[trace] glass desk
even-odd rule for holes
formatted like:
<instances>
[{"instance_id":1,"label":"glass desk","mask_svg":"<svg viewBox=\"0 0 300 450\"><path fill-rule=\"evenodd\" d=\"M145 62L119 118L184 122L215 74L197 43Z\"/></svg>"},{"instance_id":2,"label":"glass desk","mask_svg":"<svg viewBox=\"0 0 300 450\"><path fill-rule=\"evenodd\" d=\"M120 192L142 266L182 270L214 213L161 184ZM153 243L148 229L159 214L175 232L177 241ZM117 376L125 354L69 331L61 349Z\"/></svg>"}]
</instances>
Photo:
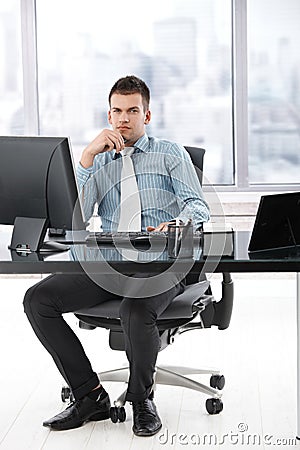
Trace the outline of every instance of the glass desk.
<instances>
[{"instance_id":1,"label":"glass desk","mask_svg":"<svg viewBox=\"0 0 300 450\"><path fill-rule=\"evenodd\" d=\"M82 273L82 262L89 271L97 273L106 273L110 266L123 273L141 272L156 273L172 268L176 271L190 266L190 272L197 273L204 269L206 273L223 272L300 272L300 250L265 252L249 255L247 248L250 238L250 231L235 231L232 235L232 253L225 255L220 254L210 255L203 255L202 249L194 248L194 259L175 260L167 257L167 252L160 249L142 251L138 261L130 261L123 257L117 249L89 247L85 245L83 240L75 245L71 245L71 251L44 255L35 253L23 256L7 249L10 241L10 232L0 231L0 274L15 274L66 273Z\"/></svg>"},{"instance_id":2,"label":"glass desk","mask_svg":"<svg viewBox=\"0 0 300 450\"><path fill-rule=\"evenodd\" d=\"M71 246L71 251L49 255L30 254L27 256L23 256L9 250L7 245L10 241L10 232L0 231L0 274L40 274L57 273L72 274L84 271L93 274L109 274L112 270L124 274L140 273L185 272L199 273L232 272L295 272L297 283L296 299L297 303L297 438L300 438L300 251L296 249L249 255L247 250L251 232L237 231L232 234L232 252L227 252L227 255L204 255L201 248L195 248L194 257L188 260L172 259L168 258L166 251L142 252L138 260L129 261L118 250L109 248L100 249L86 246L83 242Z\"/></svg>"}]
</instances>

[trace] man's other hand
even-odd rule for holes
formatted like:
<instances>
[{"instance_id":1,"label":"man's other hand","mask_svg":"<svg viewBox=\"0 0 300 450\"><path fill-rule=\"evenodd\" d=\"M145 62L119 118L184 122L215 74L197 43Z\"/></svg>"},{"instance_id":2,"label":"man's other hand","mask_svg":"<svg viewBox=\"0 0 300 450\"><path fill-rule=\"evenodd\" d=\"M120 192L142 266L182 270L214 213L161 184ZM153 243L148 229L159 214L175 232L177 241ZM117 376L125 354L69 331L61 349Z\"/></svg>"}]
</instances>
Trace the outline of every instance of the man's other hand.
<instances>
[{"instance_id":1,"label":"man's other hand","mask_svg":"<svg viewBox=\"0 0 300 450\"><path fill-rule=\"evenodd\" d=\"M168 225L174 223L174 221L170 221L168 222L164 222L160 223L157 227L149 226L147 226L147 231L150 232L159 232L163 231L164 232L168 230Z\"/></svg>"}]
</instances>

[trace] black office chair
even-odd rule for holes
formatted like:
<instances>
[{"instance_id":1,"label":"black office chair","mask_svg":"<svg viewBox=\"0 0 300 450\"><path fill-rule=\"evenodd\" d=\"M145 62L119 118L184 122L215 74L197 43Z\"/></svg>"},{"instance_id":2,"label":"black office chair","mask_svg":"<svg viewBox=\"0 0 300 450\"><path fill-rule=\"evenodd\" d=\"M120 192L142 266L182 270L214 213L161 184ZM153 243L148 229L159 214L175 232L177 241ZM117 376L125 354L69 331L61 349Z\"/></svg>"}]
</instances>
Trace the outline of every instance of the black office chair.
<instances>
[{"instance_id":1,"label":"black office chair","mask_svg":"<svg viewBox=\"0 0 300 450\"><path fill-rule=\"evenodd\" d=\"M200 283L197 276L190 274L186 277L187 285L183 293L177 296L170 305L157 320L161 343L161 351L174 341L175 336L191 330L207 328L217 325L220 330L226 329L230 322L233 303L233 283L229 273L223 273L222 290L222 297L219 303L215 301L211 292L209 281L205 279ZM223 410L223 404L221 398L225 380L218 370L205 369L175 366L156 366L154 385L161 384L185 387L201 392L212 397L206 400L206 409L209 414L218 414ZM79 320L79 328L90 329L101 327L109 330L109 344L111 349L125 351L124 337L119 316L120 300L112 300L90 308L82 309L74 314ZM126 413L124 409L126 389L115 402L110 412L111 420L116 423L125 421ZM200 181L202 184L202 177L203 161L205 150L200 148L192 147L185 147L190 155ZM99 373L100 381L119 381L126 382L129 376L128 367ZM185 376L188 374L211 374L209 387ZM63 387L61 394L63 402L73 397L69 387Z\"/></svg>"}]
</instances>

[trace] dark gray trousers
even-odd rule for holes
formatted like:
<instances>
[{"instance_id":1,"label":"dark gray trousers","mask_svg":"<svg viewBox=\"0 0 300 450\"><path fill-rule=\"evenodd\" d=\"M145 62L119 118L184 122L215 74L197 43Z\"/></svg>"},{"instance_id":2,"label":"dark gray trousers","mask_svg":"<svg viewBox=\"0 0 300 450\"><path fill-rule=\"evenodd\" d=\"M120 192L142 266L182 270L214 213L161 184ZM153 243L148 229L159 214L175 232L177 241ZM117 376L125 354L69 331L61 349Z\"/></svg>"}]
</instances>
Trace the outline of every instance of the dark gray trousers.
<instances>
[{"instance_id":1,"label":"dark gray trousers","mask_svg":"<svg viewBox=\"0 0 300 450\"><path fill-rule=\"evenodd\" d=\"M126 352L129 361L130 373L126 401L141 401L147 398L151 391L157 355L160 348L160 340L156 322L157 317L167 308L172 301L184 288L181 282L176 284L165 292L150 297L134 298L117 296L104 289L90 279L86 274L74 275L59 275L52 275L30 288L26 293L24 299L24 309L34 331L41 342L51 355L57 367L74 394L75 399L82 398L98 385L99 381L97 374L93 371L90 363L78 338L63 317L64 313L75 312L82 308L94 306L113 298L120 298L120 314L121 322L125 336Z\"/></svg>"}]
</instances>

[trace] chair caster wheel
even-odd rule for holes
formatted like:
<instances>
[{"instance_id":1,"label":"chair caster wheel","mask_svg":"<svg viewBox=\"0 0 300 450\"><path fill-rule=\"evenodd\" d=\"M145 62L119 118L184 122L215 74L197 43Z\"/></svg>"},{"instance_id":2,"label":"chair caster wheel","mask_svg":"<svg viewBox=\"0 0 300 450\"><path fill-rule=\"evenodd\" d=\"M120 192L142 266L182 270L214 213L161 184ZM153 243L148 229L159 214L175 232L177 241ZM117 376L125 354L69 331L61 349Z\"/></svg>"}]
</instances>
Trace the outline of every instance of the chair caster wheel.
<instances>
[{"instance_id":1,"label":"chair caster wheel","mask_svg":"<svg viewBox=\"0 0 300 450\"><path fill-rule=\"evenodd\" d=\"M222 375L212 375L210 379L210 386L219 390L221 390L224 388L225 384L225 377Z\"/></svg>"},{"instance_id":2,"label":"chair caster wheel","mask_svg":"<svg viewBox=\"0 0 300 450\"><path fill-rule=\"evenodd\" d=\"M126 412L124 407L120 407L119 410L119 422L124 422L126 419Z\"/></svg>"},{"instance_id":3,"label":"chair caster wheel","mask_svg":"<svg viewBox=\"0 0 300 450\"><path fill-rule=\"evenodd\" d=\"M126 418L126 412L124 407L111 407L110 410L110 418L113 423L122 422L124 422Z\"/></svg>"},{"instance_id":4,"label":"chair caster wheel","mask_svg":"<svg viewBox=\"0 0 300 450\"><path fill-rule=\"evenodd\" d=\"M220 413L223 409L223 403L220 399L212 398L206 400L206 408L207 412L211 415L215 415Z\"/></svg>"},{"instance_id":5,"label":"chair caster wheel","mask_svg":"<svg viewBox=\"0 0 300 450\"><path fill-rule=\"evenodd\" d=\"M71 390L70 387L66 386L63 386L61 390L61 399L64 403L68 401L69 400L71 402L75 400Z\"/></svg>"}]
</instances>

